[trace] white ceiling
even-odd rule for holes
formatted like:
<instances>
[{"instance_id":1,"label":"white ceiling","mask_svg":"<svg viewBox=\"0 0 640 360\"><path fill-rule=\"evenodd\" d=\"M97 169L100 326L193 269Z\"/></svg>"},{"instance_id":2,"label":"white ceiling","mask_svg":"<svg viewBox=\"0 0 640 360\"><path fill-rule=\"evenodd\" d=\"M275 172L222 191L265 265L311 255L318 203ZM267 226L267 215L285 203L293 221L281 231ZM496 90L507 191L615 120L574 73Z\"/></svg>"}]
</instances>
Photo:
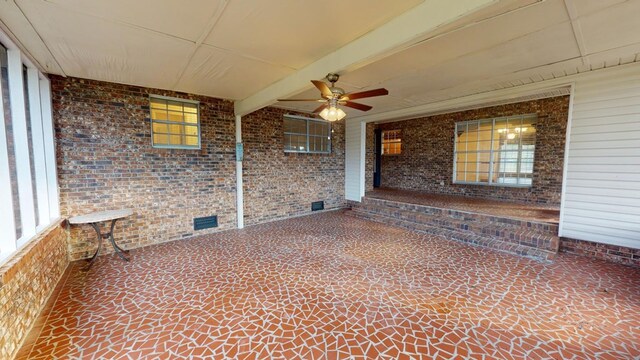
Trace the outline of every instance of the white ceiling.
<instances>
[{"instance_id":1,"label":"white ceiling","mask_svg":"<svg viewBox=\"0 0 640 360\"><path fill-rule=\"evenodd\" d=\"M437 0L351 1L249 0L192 0L188 2L147 0L9 0L0 2L0 19L4 28L26 48L37 63L49 73L189 92L240 101L278 81L295 76L300 69L360 38L413 8ZM390 91L390 96L360 100L375 107L368 114L381 113L544 80L640 60L640 0L502 0L437 28L427 36L364 65L342 72L338 85L351 92L385 86ZM303 111L312 111L319 104L280 102L276 106ZM300 98L317 97L318 91L310 87L295 96ZM346 109L349 117L362 116L363 112Z\"/></svg>"}]
</instances>

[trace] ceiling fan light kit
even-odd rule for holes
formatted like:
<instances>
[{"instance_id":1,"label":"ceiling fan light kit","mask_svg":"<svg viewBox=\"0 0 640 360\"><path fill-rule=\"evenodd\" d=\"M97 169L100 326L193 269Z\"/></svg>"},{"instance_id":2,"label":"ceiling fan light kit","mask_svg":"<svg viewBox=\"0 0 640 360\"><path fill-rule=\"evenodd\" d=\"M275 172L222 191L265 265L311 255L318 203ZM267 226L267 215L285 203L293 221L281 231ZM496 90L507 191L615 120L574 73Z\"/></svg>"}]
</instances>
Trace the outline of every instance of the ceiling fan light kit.
<instances>
[{"instance_id":1,"label":"ceiling fan light kit","mask_svg":"<svg viewBox=\"0 0 640 360\"><path fill-rule=\"evenodd\" d=\"M319 113L319 116L326 120L331 122L341 120L347 115L338 105L349 107L363 111L371 110L371 106L354 102L350 100L371 97L380 96L388 94L388 90L382 88L352 93L347 93L341 88L335 86L335 82L339 80L339 75L334 73L330 73L325 77L331 84L331 88L324 82L316 80L310 80L321 93L322 99L278 99L278 101L316 101L324 103L312 112Z\"/></svg>"},{"instance_id":2,"label":"ceiling fan light kit","mask_svg":"<svg viewBox=\"0 0 640 360\"><path fill-rule=\"evenodd\" d=\"M326 120L331 122L340 120L344 118L346 114L343 110L337 107L336 101L332 99L329 106L324 108L319 114L319 116Z\"/></svg>"}]
</instances>

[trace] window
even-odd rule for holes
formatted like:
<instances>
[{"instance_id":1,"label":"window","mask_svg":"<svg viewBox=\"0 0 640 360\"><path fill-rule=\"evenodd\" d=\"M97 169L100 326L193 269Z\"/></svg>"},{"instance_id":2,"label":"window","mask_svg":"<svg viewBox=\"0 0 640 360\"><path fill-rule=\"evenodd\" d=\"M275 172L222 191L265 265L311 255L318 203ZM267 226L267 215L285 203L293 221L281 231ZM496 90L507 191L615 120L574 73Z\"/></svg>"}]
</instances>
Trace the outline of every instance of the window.
<instances>
[{"instance_id":1,"label":"window","mask_svg":"<svg viewBox=\"0 0 640 360\"><path fill-rule=\"evenodd\" d=\"M402 141L401 140L401 130L391 130L387 131L382 131L382 155L396 155L401 154Z\"/></svg>"},{"instance_id":2,"label":"window","mask_svg":"<svg viewBox=\"0 0 640 360\"><path fill-rule=\"evenodd\" d=\"M196 149L200 149L200 132L199 109L199 102L155 96L150 96L150 103L152 130L152 147L163 148Z\"/></svg>"},{"instance_id":3,"label":"window","mask_svg":"<svg viewBox=\"0 0 640 360\"><path fill-rule=\"evenodd\" d=\"M456 123L454 163L454 183L488 184L492 185L530 187L532 184L537 117L533 114L509 117L477 120Z\"/></svg>"},{"instance_id":4,"label":"window","mask_svg":"<svg viewBox=\"0 0 640 360\"><path fill-rule=\"evenodd\" d=\"M1 77L0 90L2 94L4 125L6 148L6 154L8 162L8 175L11 192L11 203L13 207L13 217L15 237L14 240L21 238L22 234L21 219L21 213L17 181L17 172L15 148L13 132L13 123L11 109L11 100L9 92L8 57L7 50L4 46L0 45L0 63Z\"/></svg>"},{"instance_id":5,"label":"window","mask_svg":"<svg viewBox=\"0 0 640 360\"><path fill-rule=\"evenodd\" d=\"M30 63L13 43L0 44L0 203L0 252L0 264L7 259L60 216L59 212L53 123L51 116L51 97L49 80Z\"/></svg>"},{"instance_id":6,"label":"window","mask_svg":"<svg viewBox=\"0 0 640 360\"><path fill-rule=\"evenodd\" d=\"M323 120L292 116L285 116L283 125L284 129L284 148L285 152L320 153L330 153L331 149L331 124Z\"/></svg>"}]
</instances>

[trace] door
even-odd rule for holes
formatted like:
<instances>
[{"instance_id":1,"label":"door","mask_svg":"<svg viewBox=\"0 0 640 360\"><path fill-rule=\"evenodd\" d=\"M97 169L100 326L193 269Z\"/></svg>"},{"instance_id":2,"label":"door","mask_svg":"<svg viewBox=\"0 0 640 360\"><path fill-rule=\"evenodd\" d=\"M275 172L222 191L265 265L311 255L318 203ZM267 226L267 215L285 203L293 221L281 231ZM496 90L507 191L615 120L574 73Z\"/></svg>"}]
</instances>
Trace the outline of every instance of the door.
<instances>
[{"instance_id":1,"label":"door","mask_svg":"<svg viewBox=\"0 0 640 360\"><path fill-rule=\"evenodd\" d=\"M382 138L382 129L375 129L374 134L375 161L374 162L373 184L374 188L380 187L381 183L381 172Z\"/></svg>"}]
</instances>

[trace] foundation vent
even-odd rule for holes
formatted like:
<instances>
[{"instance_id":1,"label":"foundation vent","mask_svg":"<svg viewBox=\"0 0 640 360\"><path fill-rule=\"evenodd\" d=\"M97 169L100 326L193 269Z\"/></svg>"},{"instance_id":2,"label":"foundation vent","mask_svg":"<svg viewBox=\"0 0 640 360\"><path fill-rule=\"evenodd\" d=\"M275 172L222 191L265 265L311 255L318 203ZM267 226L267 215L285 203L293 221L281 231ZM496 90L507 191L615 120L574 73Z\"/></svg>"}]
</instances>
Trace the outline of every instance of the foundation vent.
<instances>
[{"instance_id":1,"label":"foundation vent","mask_svg":"<svg viewBox=\"0 0 640 360\"><path fill-rule=\"evenodd\" d=\"M217 216L210 216L208 217L194 218L194 230L199 230L211 228L218 227L218 221Z\"/></svg>"},{"instance_id":2,"label":"foundation vent","mask_svg":"<svg viewBox=\"0 0 640 360\"><path fill-rule=\"evenodd\" d=\"M324 210L324 201L318 201L316 202L312 202L311 205L311 210L313 211Z\"/></svg>"}]
</instances>

